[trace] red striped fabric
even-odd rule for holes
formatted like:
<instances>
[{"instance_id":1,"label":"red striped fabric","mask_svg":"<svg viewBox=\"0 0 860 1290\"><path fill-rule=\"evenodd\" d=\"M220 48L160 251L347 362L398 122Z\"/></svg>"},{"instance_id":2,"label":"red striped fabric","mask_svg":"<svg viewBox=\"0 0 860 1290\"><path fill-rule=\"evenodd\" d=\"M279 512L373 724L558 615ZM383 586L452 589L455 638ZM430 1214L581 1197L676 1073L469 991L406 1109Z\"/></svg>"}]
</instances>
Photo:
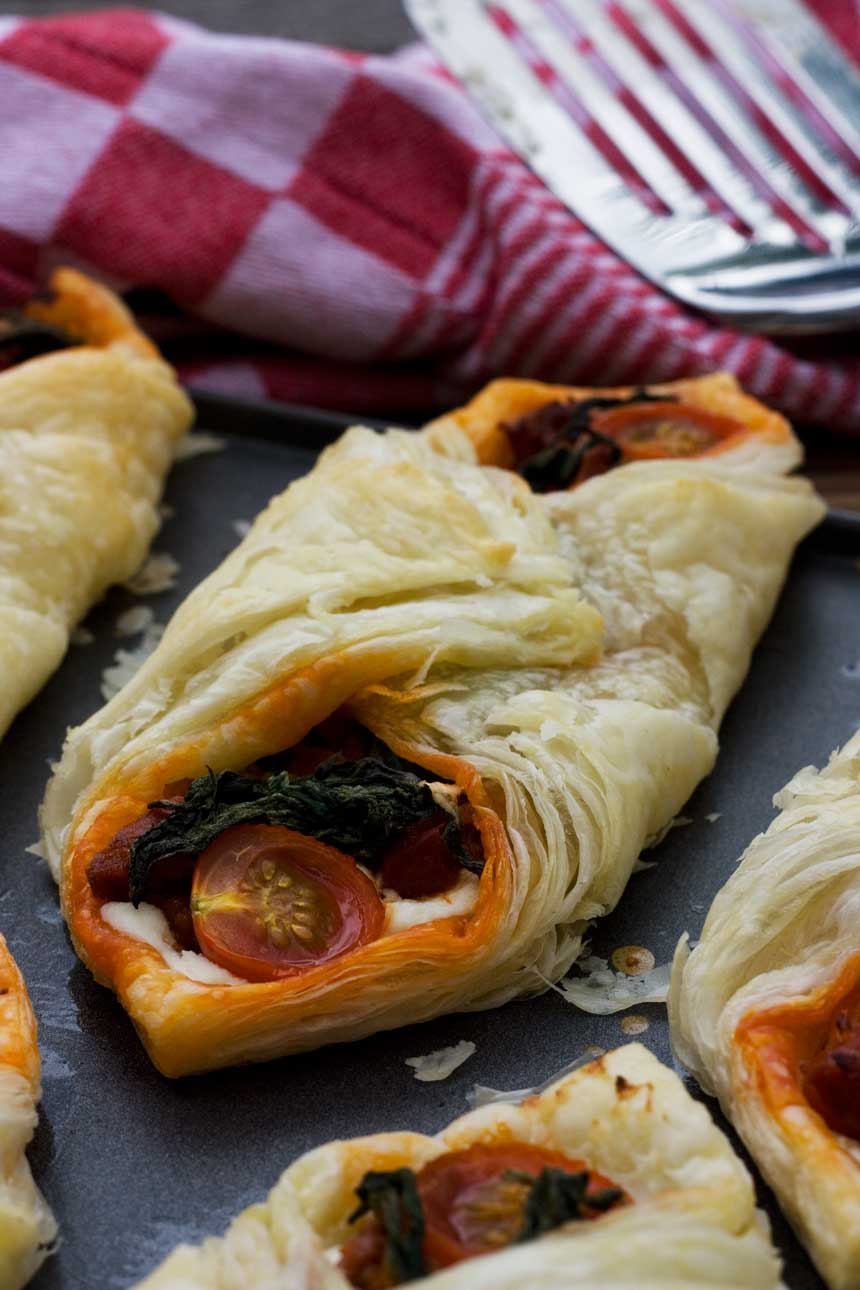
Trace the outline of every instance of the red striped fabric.
<instances>
[{"instance_id":1,"label":"red striped fabric","mask_svg":"<svg viewBox=\"0 0 860 1290\"><path fill-rule=\"evenodd\" d=\"M58 262L73 262L127 292L187 380L199 387L382 415L418 414L462 399L488 379L502 373L593 384L672 379L728 367L756 394L796 417L860 432L860 347L855 336L792 344L722 330L656 291L579 224L499 140L446 72L419 45L385 59L274 40L213 34L149 11L117 9L37 20L0 18L3 182L0 186L0 303L23 301ZM860 54L859 7L848 0L809 0L852 55Z\"/></svg>"}]
</instances>

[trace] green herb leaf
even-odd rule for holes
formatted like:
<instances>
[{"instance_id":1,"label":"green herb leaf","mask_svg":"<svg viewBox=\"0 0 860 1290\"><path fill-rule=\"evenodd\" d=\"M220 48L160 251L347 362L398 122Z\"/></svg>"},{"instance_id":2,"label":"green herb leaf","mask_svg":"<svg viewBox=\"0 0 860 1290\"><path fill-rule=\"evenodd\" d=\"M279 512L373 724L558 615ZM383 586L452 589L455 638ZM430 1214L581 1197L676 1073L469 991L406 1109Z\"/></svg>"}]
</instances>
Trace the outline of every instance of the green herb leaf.
<instances>
[{"instance_id":1,"label":"green herb leaf","mask_svg":"<svg viewBox=\"0 0 860 1290\"><path fill-rule=\"evenodd\" d=\"M524 1206L523 1225L516 1239L518 1243L527 1241L571 1221L593 1218L594 1211L603 1212L624 1201L623 1192L617 1188L607 1188L588 1193L589 1171L572 1173L553 1167L547 1167L533 1180L531 1189Z\"/></svg>"},{"instance_id":2,"label":"green herb leaf","mask_svg":"<svg viewBox=\"0 0 860 1290\"><path fill-rule=\"evenodd\" d=\"M372 1212L385 1233L387 1259L397 1284L416 1280L427 1274L423 1251L425 1224L422 1206L414 1172L408 1167L393 1171L369 1171L355 1190L361 1204L349 1218L351 1224L367 1213Z\"/></svg>"},{"instance_id":3,"label":"green herb leaf","mask_svg":"<svg viewBox=\"0 0 860 1290\"><path fill-rule=\"evenodd\" d=\"M224 830L239 823L258 822L284 826L330 845L373 867L389 844L405 827L434 813L437 808L429 787L413 774L373 757L346 762L331 759L309 776L295 777L284 771L262 781L231 772L210 773L193 781L182 803L152 803L168 811L168 817L137 839L132 847L130 861L130 897L135 906L142 899L152 866L163 857L180 854L198 855ZM475 863L451 831L446 829L445 840L460 863L472 869Z\"/></svg>"}]
</instances>

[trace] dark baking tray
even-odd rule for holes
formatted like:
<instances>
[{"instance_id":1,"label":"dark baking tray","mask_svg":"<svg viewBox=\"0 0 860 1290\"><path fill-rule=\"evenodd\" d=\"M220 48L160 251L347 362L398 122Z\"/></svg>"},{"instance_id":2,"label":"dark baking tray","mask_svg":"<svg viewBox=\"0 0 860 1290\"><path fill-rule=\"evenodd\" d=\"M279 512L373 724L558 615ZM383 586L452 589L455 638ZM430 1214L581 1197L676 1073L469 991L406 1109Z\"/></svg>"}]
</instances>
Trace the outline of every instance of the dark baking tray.
<instances>
[{"instance_id":1,"label":"dark baking tray","mask_svg":"<svg viewBox=\"0 0 860 1290\"><path fill-rule=\"evenodd\" d=\"M39 1290L124 1290L148 1272L178 1241L220 1232L240 1209L264 1195L286 1165L307 1149L330 1138L402 1127L433 1133L466 1109L465 1093L476 1083L510 1090L542 1081L593 1045L609 1048L627 1042L619 1014L602 1019L579 1012L554 993L491 1012L454 1016L283 1061L169 1083L155 1072L113 994L96 985L70 949L47 868L24 851L37 835L36 814L50 760L57 757L63 732L100 706L100 674L120 643L112 632L118 615L136 600L116 590L88 616L96 643L72 647L65 663L0 744L0 823L6 879L0 887L0 923L28 982L39 1023L44 1091L39 1128L30 1154L35 1174L59 1220L64 1244L31 1284ZM725 720L718 768L684 810L693 822L672 832L652 855L658 865L633 877L619 909L594 932L594 951L605 955L618 945L645 944L664 962L684 929L697 933L710 899L728 876L745 844L772 818L771 797L802 764L820 763L860 725L860 680L850 674L860 654L860 518L831 518L799 552L775 618L756 654L749 680ZM269 497L312 466L319 445L334 439L349 418L207 396L198 399L199 428L227 435L227 450L176 465L165 498L175 510L155 544L182 564L177 588L145 600L163 623L184 595L238 542L232 521L252 518ZM419 1084L403 1060L463 1039L476 1041L476 1054L444 1083ZM790 1290L812 1290L822 1284L762 1188L787 1265ZM671 1061L663 1007L636 1007L651 1025L639 1038L665 1060Z\"/></svg>"}]
</instances>

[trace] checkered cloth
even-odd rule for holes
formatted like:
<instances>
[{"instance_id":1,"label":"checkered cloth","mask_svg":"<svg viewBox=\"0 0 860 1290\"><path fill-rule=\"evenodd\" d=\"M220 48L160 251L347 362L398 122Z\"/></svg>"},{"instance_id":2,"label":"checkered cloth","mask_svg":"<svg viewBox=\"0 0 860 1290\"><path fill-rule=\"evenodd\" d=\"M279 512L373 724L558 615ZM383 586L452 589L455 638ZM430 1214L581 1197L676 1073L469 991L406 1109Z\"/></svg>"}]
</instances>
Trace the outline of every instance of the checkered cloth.
<instances>
[{"instance_id":1,"label":"checkered cloth","mask_svg":"<svg viewBox=\"0 0 860 1290\"><path fill-rule=\"evenodd\" d=\"M500 372L595 384L669 379L728 367L753 391L793 415L860 432L860 366L856 336L797 347L712 327L645 283L573 218L504 146L458 89L419 46L392 58L368 57L268 39L214 35L168 17L127 9L35 20L0 18L0 302L17 303L59 262L77 263L119 288L153 288L176 307L156 333L189 381L206 388L384 415L449 405ZM849 0L815 0L854 53L860 48Z\"/></svg>"}]
</instances>

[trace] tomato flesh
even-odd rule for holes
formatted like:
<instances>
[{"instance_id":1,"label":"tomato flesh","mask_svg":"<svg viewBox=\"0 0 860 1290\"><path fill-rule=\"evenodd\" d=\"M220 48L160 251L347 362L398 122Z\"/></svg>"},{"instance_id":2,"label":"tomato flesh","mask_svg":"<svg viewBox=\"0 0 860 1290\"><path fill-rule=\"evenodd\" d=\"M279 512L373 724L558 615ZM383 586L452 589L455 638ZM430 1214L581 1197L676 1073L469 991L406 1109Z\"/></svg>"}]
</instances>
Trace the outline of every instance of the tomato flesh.
<instances>
[{"instance_id":1,"label":"tomato flesh","mask_svg":"<svg viewBox=\"0 0 860 1290\"><path fill-rule=\"evenodd\" d=\"M571 1173L588 1172L587 1196L615 1186L609 1179L590 1169L583 1161L572 1159L557 1151L520 1142L495 1145L479 1145L442 1155L425 1166L415 1177L425 1222L423 1250L428 1272L495 1251L515 1241L523 1227L525 1203L532 1188L526 1176L534 1180L548 1167ZM368 1216L342 1249L340 1269L357 1290L382 1290L395 1284L384 1262L385 1243L377 1219ZM597 1209L584 1217L591 1221L606 1210ZM622 1191L618 1204L628 1204L631 1198Z\"/></svg>"},{"instance_id":2,"label":"tomato flesh","mask_svg":"<svg viewBox=\"0 0 860 1290\"><path fill-rule=\"evenodd\" d=\"M832 1131L860 1141L860 1000L856 1000L852 1007L841 1007L835 1017L824 1047L807 1065L804 1072L804 1090L811 1107L819 1113Z\"/></svg>"},{"instance_id":3,"label":"tomato flesh","mask_svg":"<svg viewBox=\"0 0 860 1290\"><path fill-rule=\"evenodd\" d=\"M129 901L129 875L130 855L133 843L166 817L167 811L157 808L148 810L136 820L118 831L105 848L94 856L87 866L87 877L94 894L100 899L107 901Z\"/></svg>"},{"instance_id":4,"label":"tomato flesh","mask_svg":"<svg viewBox=\"0 0 860 1290\"><path fill-rule=\"evenodd\" d=\"M420 899L445 892L457 883L461 870L459 862L451 853L444 839L444 832L453 819L447 812L440 808L430 816L406 827L393 842L383 857L381 876L383 887L393 889L404 899Z\"/></svg>"},{"instance_id":5,"label":"tomato flesh","mask_svg":"<svg viewBox=\"0 0 860 1290\"><path fill-rule=\"evenodd\" d=\"M733 419L695 406L666 401L637 403L592 412L591 427L619 443L626 459L653 459L697 456L712 449L719 443L743 431L743 426Z\"/></svg>"},{"instance_id":6,"label":"tomato flesh","mask_svg":"<svg viewBox=\"0 0 860 1290\"><path fill-rule=\"evenodd\" d=\"M260 824L239 824L224 831L199 855L192 885L191 911L195 934L206 957L249 981L265 981L291 976L313 966L328 962L379 937L383 929L385 910L374 883L350 857L318 841L282 827Z\"/></svg>"}]
</instances>

